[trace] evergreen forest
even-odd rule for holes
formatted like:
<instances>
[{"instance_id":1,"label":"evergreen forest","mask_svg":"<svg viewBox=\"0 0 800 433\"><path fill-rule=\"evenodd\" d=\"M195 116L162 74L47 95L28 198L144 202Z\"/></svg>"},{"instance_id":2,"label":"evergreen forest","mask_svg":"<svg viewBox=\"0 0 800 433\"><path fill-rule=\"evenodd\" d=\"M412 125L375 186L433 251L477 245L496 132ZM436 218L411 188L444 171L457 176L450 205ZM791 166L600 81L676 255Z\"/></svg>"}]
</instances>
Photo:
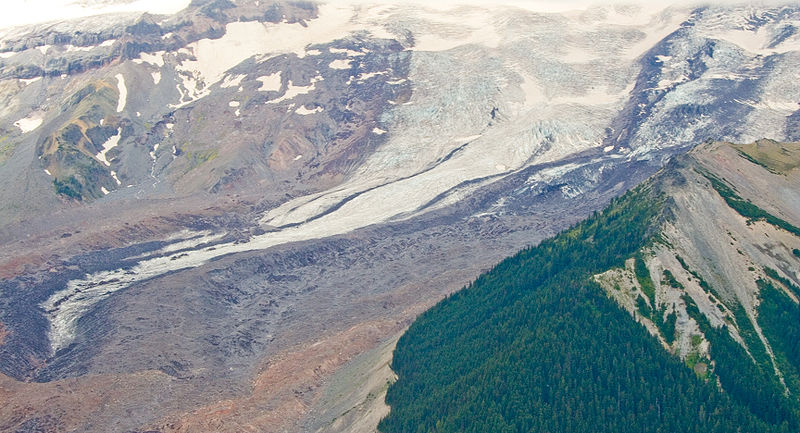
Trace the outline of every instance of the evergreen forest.
<instances>
[{"instance_id":1,"label":"evergreen forest","mask_svg":"<svg viewBox=\"0 0 800 433\"><path fill-rule=\"evenodd\" d=\"M649 181L613 201L606 209L553 238L508 258L419 317L399 341L391 365L399 379L389 387L386 399L392 410L378 428L385 433L434 432L438 433L593 432L800 432L796 400L787 397L762 362L754 362L732 338L724 328L713 328L706 322L700 324L711 342L711 352L716 361L715 377L701 376L668 351L595 283L592 276L613 267L621 267L642 248L658 240L658 230L667 214L668 200ZM764 309L772 319L765 320L764 329L779 342L782 363L798 366L799 309L775 289L764 290ZM787 319L792 326L780 325Z\"/></svg>"}]
</instances>

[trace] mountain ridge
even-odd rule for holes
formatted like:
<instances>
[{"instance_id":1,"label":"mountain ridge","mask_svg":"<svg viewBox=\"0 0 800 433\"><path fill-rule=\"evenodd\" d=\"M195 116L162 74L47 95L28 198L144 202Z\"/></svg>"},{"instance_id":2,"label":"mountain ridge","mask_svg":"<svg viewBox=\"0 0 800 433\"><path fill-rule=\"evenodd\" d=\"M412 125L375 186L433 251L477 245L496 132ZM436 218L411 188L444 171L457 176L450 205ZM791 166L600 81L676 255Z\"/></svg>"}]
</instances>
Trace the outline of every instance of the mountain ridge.
<instances>
[{"instance_id":1,"label":"mountain ridge","mask_svg":"<svg viewBox=\"0 0 800 433\"><path fill-rule=\"evenodd\" d=\"M797 224L800 218L786 209L797 202L781 194L797 194L795 186L775 196L775 184L798 182L797 169L779 173L752 155L779 154L791 166L800 160L800 144L762 140L752 145L705 142L683 156L677 156L665 168L594 216L551 239L508 259L421 316L399 340L392 366L399 377L386 396L392 410L382 424L382 431L481 431L485 428L524 432L534 428L554 428L581 431L676 428L689 417L695 429L727 431L742 422L759 431L790 431L798 425L797 357L789 336L796 335L798 256L792 252L800 245L800 232L793 224L760 209L770 203L773 212ZM685 364L679 377L664 365L662 374L628 357L631 345L661 346L670 365ZM617 395L640 394L630 377L666 391L646 406L620 405L619 398L597 402L597 396L612 393L617 382ZM618 332L639 327L639 322L653 338L649 344L631 336L628 345L617 344ZM585 324L581 335L565 333L559 326L574 327L565 317ZM574 397L588 388L596 391L594 401ZM692 396L700 388L724 398ZM613 312L615 304L628 313L628 320ZM591 375L573 365L584 365L589 356ZM647 362L661 363L658 354L647 354ZM616 362L621 356L628 361L624 370ZM685 390L673 395L673 386L686 386ZM455 396L444 405L442 393ZM610 349L591 342L608 341ZM554 370L529 367L540 363ZM566 415L578 411L584 415L576 418ZM569 399L563 393L564 388L572 390ZM666 415L659 407L671 407Z\"/></svg>"}]
</instances>

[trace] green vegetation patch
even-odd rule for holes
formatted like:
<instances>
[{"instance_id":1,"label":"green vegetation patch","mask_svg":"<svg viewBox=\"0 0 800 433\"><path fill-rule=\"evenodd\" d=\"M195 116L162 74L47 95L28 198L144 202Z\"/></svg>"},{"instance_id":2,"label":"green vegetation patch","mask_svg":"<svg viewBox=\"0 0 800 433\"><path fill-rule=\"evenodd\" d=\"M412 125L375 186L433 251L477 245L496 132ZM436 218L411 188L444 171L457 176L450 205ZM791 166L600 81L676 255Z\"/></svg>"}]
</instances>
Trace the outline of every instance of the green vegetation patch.
<instances>
[{"instance_id":1,"label":"green vegetation patch","mask_svg":"<svg viewBox=\"0 0 800 433\"><path fill-rule=\"evenodd\" d=\"M757 281L760 291L760 300L758 320L764 334L770 343L779 368L784 376L784 380L793 396L795 403L800 402L800 344L800 306L793 301L781 290L768 281L761 279Z\"/></svg>"},{"instance_id":2,"label":"green vegetation patch","mask_svg":"<svg viewBox=\"0 0 800 433\"><path fill-rule=\"evenodd\" d=\"M664 283L670 286L670 287L682 290L684 289L684 286L676 280L674 276L670 270L665 269L663 272Z\"/></svg>"},{"instance_id":3,"label":"green vegetation patch","mask_svg":"<svg viewBox=\"0 0 800 433\"><path fill-rule=\"evenodd\" d=\"M710 360L703 356L698 351L691 351L686 357L684 361L689 368L693 370L698 377L705 381L711 380L712 374L710 368Z\"/></svg>"},{"instance_id":4,"label":"green vegetation patch","mask_svg":"<svg viewBox=\"0 0 800 433\"><path fill-rule=\"evenodd\" d=\"M732 145L739 153L744 158L753 163L763 167L774 174L785 174L800 166L800 144L796 143L781 143L770 140L758 140L757 142L748 144L734 144Z\"/></svg>"},{"instance_id":5,"label":"green vegetation patch","mask_svg":"<svg viewBox=\"0 0 800 433\"><path fill-rule=\"evenodd\" d=\"M79 192L82 190L82 186L78 180L74 176L70 176L62 180L58 179L53 179L53 183L55 190L57 194L78 200L82 200L82 194Z\"/></svg>"},{"instance_id":6,"label":"green vegetation patch","mask_svg":"<svg viewBox=\"0 0 800 433\"><path fill-rule=\"evenodd\" d=\"M218 156L218 151L215 149L211 149L209 150L186 151L186 157L189 162L191 168L196 168L204 163L214 159Z\"/></svg>"},{"instance_id":7,"label":"green vegetation patch","mask_svg":"<svg viewBox=\"0 0 800 433\"><path fill-rule=\"evenodd\" d=\"M636 309L642 314L648 318L652 316L653 311L649 303L645 300L643 296L637 294L636 301Z\"/></svg>"},{"instance_id":8,"label":"green vegetation patch","mask_svg":"<svg viewBox=\"0 0 800 433\"><path fill-rule=\"evenodd\" d=\"M637 254L634 260L634 271L638 282L641 287L643 292L648 297L654 308L656 303L655 296L655 288L648 269L643 259L640 254Z\"/></svg>"},{"instance_id":9,"label":"green vegetation patch","mask_svg":"<svg viewBox=\"0 0 800 433\"><path fill-rule=\"evenodd\" d=\"M8 136L2 136L0 139L0 165L11 155L17 144L17 143L8 139Z\"/></svg>"},{"instance_id":10,"label":"green vegetation patch","mask_svg":"<svg viewBox=\"0 0 800 433\"><path fill-rule=\"evenodd\" d=\"M800 287L798 287L789 280L781 276L776 270L769 267L764 267L765 274L774 280L780 283L785 287L796 295L800 299Z\"/></svg>"},{"instance_id":11,"label":"green vegetation patch","mask_svg":"<svg viewBox=\"0 0 800 433\"><path fill-rule=\"evenodd\" d=\"M61 108L63 112L69 113L70 117L39 145L37 149L43 167L49 167L59 177L53 181L56 193L61 196L79 200L86 200L102 197L101 186L112 188L113 181L106 167L96 160L95 156L107 139L117 133L116 118L116 107L118 92L110 83L98 81L89 84L73 94ZM102 119L113 119L114 127L108 122L100 126Z\"/></svg>"},{"instance_id":12,"label":"green vegetation patch","mask_svg":"<svg viewBox=\"0 0 800 433\"><path fill-rule=\"evenodd\" d=\"M710 181L712 186L726 202L729 206L744 217L748 219L748 223L755 221L764 221L776 227L783 229L796 236L800 236L800 229L792 224L769 213L758 207L751 202L743 199L734 192L732 188L716 177L707 172L702 174Z\"/></svg>"},{"instance_id":13,"label":"green vegetation patch","mask_svg":"<svg viewBox=\"0 0 800 433\"><path fill-rule=\"evenodd\" d=\"M665 316L665 308L662 307L658 310L656 315L653 319L659 330L667 343L670 345L675 341L675 336L677 315L674 310Z\"/></svg>"}]
</instances>

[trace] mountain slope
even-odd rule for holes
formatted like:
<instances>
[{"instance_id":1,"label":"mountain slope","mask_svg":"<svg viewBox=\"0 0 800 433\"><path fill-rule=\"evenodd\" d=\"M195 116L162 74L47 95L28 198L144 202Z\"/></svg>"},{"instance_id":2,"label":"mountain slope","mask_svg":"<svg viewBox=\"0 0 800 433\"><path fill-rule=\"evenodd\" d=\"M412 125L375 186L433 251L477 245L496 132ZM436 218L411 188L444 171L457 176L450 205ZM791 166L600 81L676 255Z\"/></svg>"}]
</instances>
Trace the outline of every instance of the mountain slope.
<instances>
[{"instance_id":1,"label":"mountain slope","mask_svg":"<svg viewBox=\"0 0 800 433\"><path fill-rule=\"evenodd\" d=\"M351 369L359 355L395 339L416 315L507 256L576 223L655 172L669 158L710 137L742 142L765 136L787 141L797 133L800 36L792 30L800 18L798 5L677 7L602 5L555 13L530 1L508 6L388 3L239 0L197 0L175 15L123 14L0 30L0 310L0 388L7 405L0 409L0 430L163 431L305 430L331 424L346 409L330 395L362 396L353 383L331 388L331 376Z\"/></svg>"},{"instance_id":2,"label":"mountain slope","mask_svg":"<svg viewBox=\"0 0 800 433\"><path fill-rule=\"evenodd\" d=\"M554 238L510 258L421 316L398 343L392 365L399 378L386 395L392 410L381 425L382 431L687 431L793 431L800 425L796 357L798 257L799 230L789 221L800 221L792 208L797 204L799 145L762 141L748 147L708 142L675 161L643 185L614 201L606 210ZM614 299L632 314L625 315Z\"/></svg>"}]
</instances>

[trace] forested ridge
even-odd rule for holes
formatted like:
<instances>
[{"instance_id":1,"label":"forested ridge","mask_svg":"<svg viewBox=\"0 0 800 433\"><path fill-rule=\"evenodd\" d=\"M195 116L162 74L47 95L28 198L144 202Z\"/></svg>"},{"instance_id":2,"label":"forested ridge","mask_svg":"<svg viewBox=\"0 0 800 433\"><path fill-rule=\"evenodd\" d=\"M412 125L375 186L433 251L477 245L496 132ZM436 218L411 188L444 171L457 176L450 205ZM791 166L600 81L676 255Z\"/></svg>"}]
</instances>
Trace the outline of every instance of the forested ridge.
<instances>
[{"instance_id":1,"label":"forested ridge","mask_svg":"<svg viewBox=\"0 0 800 433\"><path fill-rule=\"evenodd\" d=\"M713 337L712 354L728 354L717 369L723 392L714 379L702 377L661 347L657 340L604 293L591 277L610 268L624 266L624 261L651 242L658 241L658 229L667 215L668 200L651 181L612 201L604 211L549 240L509 258L420 316L398 342L391 366L399 378L388 390L386 400L392 411L378 426L384 433L421 432L797 432L797 405L781 394L776 386L730 337L724 328L705 328ZM793 339L797 326L784 328L765 326L770 333L782 333L781 340L786 349L785 363L796 360L797 341ZM784 312L786 300L769 291L767 304L779 314L789 315L797 321L797 307Z\"/></svg>"}]
</instances>

